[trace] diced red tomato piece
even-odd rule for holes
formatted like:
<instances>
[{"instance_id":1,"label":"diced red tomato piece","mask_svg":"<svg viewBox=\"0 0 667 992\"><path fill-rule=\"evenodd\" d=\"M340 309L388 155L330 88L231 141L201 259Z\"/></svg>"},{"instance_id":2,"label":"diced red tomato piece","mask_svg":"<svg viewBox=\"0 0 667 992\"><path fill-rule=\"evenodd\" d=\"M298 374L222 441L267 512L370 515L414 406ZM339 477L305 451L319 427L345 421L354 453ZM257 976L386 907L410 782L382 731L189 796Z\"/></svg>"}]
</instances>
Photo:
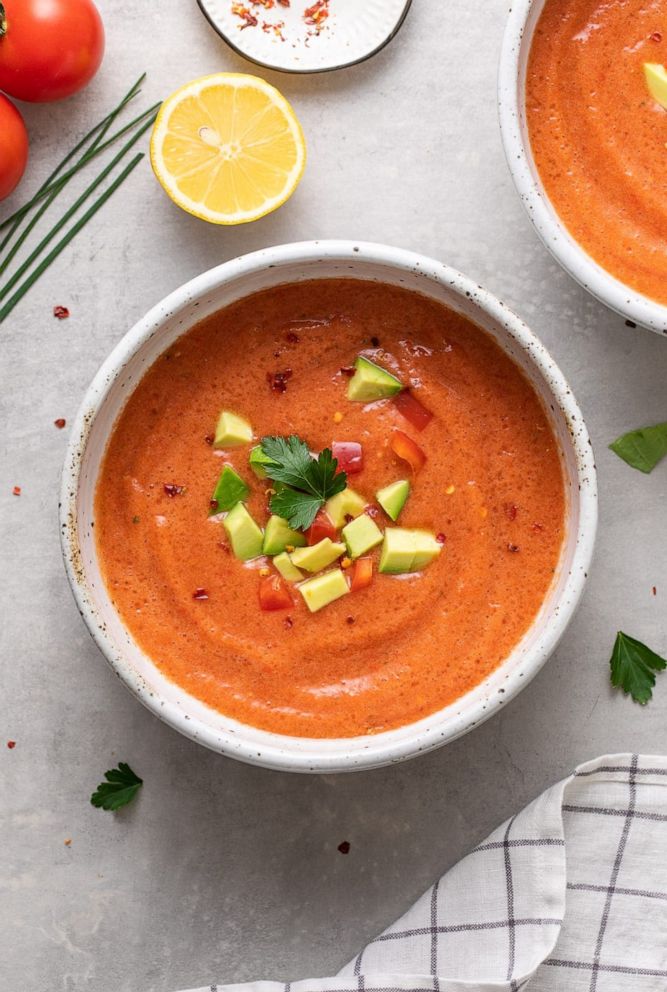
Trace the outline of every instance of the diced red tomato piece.
<instances>
[{"instance_id":1,"label":"diced red tomato piece","mask_svg":"<svg viewBox=\"0 0 667 992\"><path fill-rule=\"evenodd\" d=\"M351 584L351 592L355 592L365 588L371 584L373 576L373 561L371 557L357 559L354 563L352 571Z\"/></svg>"},{"instance_id":2,"label":"diced red tomato piece","mask_svg":"<svg viewBox=\"0 0 667 992\"><path fill-rule=\"evenodd\" d=\"M328 514L322 509L320 509L306 535L309 546L317 544L322 540L329 537L332 541L336 539L337 532L336 528Z\"/></svg>"},{"instance_id":3,"label":"diced red tomato piece","mask_svg":"<svg viewBox=\"0 0 667 992\"><path fill-rule=\"evenodd\" d=\"M391 448L398 457L408 462L414 472L418 472L423 466L427 459L425 453L415 441L403 432L399 430L395 430L392 434L391 439Z\"/></svg>"},{"instance_id":4,"label":"diced red tomato piece","mask_svg":"<svg viewBox=\"0 0 667 992\"><path fill-rule=\"evenodd\" d=\"M344 472L350 475L359 474L363 469L363 450L361 444L356 442L333 442L331 448L333 456L338 460L338 472Z\"/></svg>"},{"instance_id":5,"label":"diced red tomato piece","mask_svg":"<svg viewBox=\"0 0 667 992\"><path fill-rule=\"evenodd\" d=\"M419 401L411 390L405 389L393 398L393 403L404 418L416 429L420 431L424 429L430 422L434 415Z\"/></svg>"},{"instance_id":6,"label":"diced red tomato piece","mask_svg":"<svg viewBox=\"0 0 667 992\"><path fill-rule=\"evenodd\" d=\"M293 602L288 589L283 579L278 575L272 575L260 578L259 594L260 606L263 611L274 611L292 608Z\"/></svg>"}]
</instances>

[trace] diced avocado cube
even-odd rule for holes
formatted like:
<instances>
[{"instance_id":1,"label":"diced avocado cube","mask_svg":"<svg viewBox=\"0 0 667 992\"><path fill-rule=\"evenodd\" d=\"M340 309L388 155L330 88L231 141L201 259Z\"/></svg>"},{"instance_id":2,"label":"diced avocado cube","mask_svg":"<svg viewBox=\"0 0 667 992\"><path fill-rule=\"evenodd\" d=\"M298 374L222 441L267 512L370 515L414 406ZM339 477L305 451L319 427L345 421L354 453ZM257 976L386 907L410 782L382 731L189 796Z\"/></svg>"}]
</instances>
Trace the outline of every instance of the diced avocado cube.
<instances>
[{"instance_id":1,"label":"diced avocado cube","mask_svg":"<svg viewBox=\"0 0 667 992\"><path fill-rule=\"evenodd\" d=\"M359 557L382 542L383 536L382 532L367 514L362 514L346 525L342 531L342 536L346 544L349 555L353 558Z\"/></svg>"},{"instance_id":2,"label":"diced avocado cube","mask_svg":"<svg viewBox=\"0 0 667 992\"><path fill-rule=\"evenodd\" d=\"M217 425L214 440L214 448L234 448L249 444L253 439L253 432L250 423L243 418L229 411L223 411L220 415Z\"/></svg>"},{"instance_id":3,"label":"diced avocado cube","mask_svg":"<svg viewBox=\"0 0 667 992\"><path fill-rule=\"evenodd\" d=\"M402 383L389 372L362 356L358 356L355 362L355 373L349 382L347 394L347 398L352 401L367 403L393 396L400 392L403 387Z\"/></svg>"},{"instance_id":4,"label":"diced avocado cube","mask_svg":"<svg viewBox=\"0 0 667 992\"><path fill-rule=\"evenodd\" d=\"M341 569L335 569L305 581L298 587L310 612L315 612L326 606L350 592L349 586Z\"/></svg>"},{"instance_id":5,"label":"diced avocado cube","mask_svg":"<svg viewBox=\"0 0 667 992\"><path fill-rule=\"evenodd\" d=\"M229 538L235 556L242 561L248 560L262 555L263 539L263 533L252 517L243 503L239 501L223 520L224 528Z\"/></svg>"},{"instance_id":6,"label":"diced avocado cube","mask_svg":"<svg viewBox=\"0 0 667 992\"><path fill-rule=\"evenodd\" d=\"M410 483L406 480L399 480L377 491L376 495L376 499L379 504L393 521L397 520L400 513L404 506L410 491Z\"/></svg>"},{"instance_id":7,"label":"diced avocado cube","mask_svg":"<svg viewBox=\"0 0 667 992\"><path fill-rule=\"evenodd\" d=\"M264 465L272 464L272 460L263 452L262 447L258 445L251 450L249 457L249 465L257 478L262 479L267 478L267 473Z\"/></svg>"},{"instance_id":8,"label":"diced avocado cube","mask_svg":"<svg viewBox=\"0 0 667 992\"><path fill-rule=\"evenodd\" d=\"M287 546L300 547L306 545L307 541L304 534L291 529L287 521L276 515L272 515L267 522L264 534L263 555L276 555L286 550Z\"/></svg>"},{"instance_id":9,"label":"diced avocado cube","mask_svg":"<svg viewBox=\"0 0 667 992\"><path fill-rule=\"evenodd\" d=\"M398 528L388 528L385 532L379 568L380 572L387 574L396 574L419 571L436 558L441 553L441 546L429 531Z\"/></svg>"},{"instance_id":10,"label":"diced avocado cube","mask_svg":"<svg viewBox=\"0 0 667 992\"><path fill-rule=\"evenodd\" d=\"M218 480L211 500L210 515L231 510L237 503L247 498L250 493L250 488L231 466L225 465Z\"/></svg>"},{"instance_id":11,"label":"diced avocado cube","mask_svg":"<svg viewBox=\"0 0 667 992\"><path fill-rule=\"evenodd\" d=\"M433 534L424 530L413 530L413 534L415 538L415 554L412 565L412 571L417 571L424 568L439 556L443 546L438 542Z\"/></svg>"},{"instance_id":12,"label":"diced avocado cube","mask_svg":"<svg viewBox=\"0 0 667 992\"><path fill-rule=\"evenodd\" d=\"M293 582L297 582L303 579L303 574L292 562L287 552L282 552L273 558L273 564L279 573L286 581Z\"/></svg>"},{"instance_id":13,"label":"diced avocado cube","mask_svg":"<svg viewBox=\"0 0 667 992\"><path fill-rule=\"evenodd\" d=\"M343 491L332 497L326 503L324 509L337 529L341 528L345 525L347 516L356 517L364 511L367 502L360 495L350 488L343 489Z\"/></svg>"},{"instance_id":14,"label":"diced avocado cube","mask_svg":"<svg viewBox=\"0 0 667 992\"><path fill-rule=\"evenodd\" d=\"M314 546L298 548L290 554L292 562L296 566L310 572L317 572L326 567L343 555L346 549L344 544L332 542L329 538L325 538Z\"/></svg>"}]
</instances>

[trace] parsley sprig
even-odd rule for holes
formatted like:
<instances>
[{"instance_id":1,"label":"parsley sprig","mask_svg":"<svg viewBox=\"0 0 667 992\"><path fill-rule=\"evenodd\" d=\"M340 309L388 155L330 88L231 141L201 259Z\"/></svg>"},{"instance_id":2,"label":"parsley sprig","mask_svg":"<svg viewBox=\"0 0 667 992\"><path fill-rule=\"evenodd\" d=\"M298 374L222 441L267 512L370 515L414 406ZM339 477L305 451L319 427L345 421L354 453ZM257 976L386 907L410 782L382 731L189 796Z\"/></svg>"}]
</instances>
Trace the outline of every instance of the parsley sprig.
<instances>
[{"instance_id":1,"label":"parsley sprig","mask_svg":"<svg viewBox=\"0 0 667 992\"><path fill-rule=\"evenodd\" d=\"M344 490L347 483L345 472L337 473L338 463L329 448L323 450L316 460L311 454L306 444L298 436L292 435L288 437L264 437L261 442L261 450L271 460L264 467L268 477L286 486L271 498L271 512L288 520L289 526L296 530L305 530L310 527L318 511L328 499Z\"/></svg>"},{"instance_id":2,"label":"parsley sprig","mask_svg":"<svg viewBox=\"0 0 667 992\"><path fill-rule=\"evenodd\" d=\"M110 770L105 773L105 781L101 783L91 797L91 802L93 806L109 811L115 811L131 802L143 784L143 780L136 775L127 763L120 762L118 768Z\"/></svg>"},{"instance_id":3,"label":"parsley sprig","mask_svg":"<svg viewBox=\"0 0 667 992\"><path fill-rule=\"evenodd\" d=\"M656 681L655 673L667 669L667 661L641 642L619 631L615 642L611 659L611 681L613 686L620 688L626 693L631 695L634 701L644 705L652 698L652 691Z\"/></svg>"}]
</instances>

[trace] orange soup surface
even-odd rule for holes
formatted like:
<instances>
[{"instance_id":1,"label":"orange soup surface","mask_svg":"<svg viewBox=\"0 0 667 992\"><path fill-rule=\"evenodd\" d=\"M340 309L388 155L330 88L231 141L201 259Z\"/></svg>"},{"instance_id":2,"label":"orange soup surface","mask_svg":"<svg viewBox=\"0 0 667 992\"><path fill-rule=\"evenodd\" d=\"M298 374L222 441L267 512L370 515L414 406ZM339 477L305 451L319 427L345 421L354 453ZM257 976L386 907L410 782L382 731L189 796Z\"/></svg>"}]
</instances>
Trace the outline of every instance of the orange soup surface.
<instances>
[{"instance_id":1,"label":"orange soup surface","mask_svg":"<svg viewBox=\"0 0 667 992\"><path fill-rule=\"evenodd\" d=\"M632 288L661 303L667 303L667 111L650 96L644 73L644 63L667 64L667 21L665 3L645 0L547 0L536 28L529 59L526 98L528 127L534 159L548 196L570 233L601 266Z\"/></svg>"},{"instance_id":2,"label":"orange soup surface","mask_svg":"<svg viewBox=\"0 0 667 992\"><path fill-rule=\"evenodd\" d=\"M196 325L150 368L126 403L112 435L96 489L97 548L113 603L136 641L166 675L196 697L232 718L274 732L327 739L376 733L413 722L451 703L494 671L521 638L541 606L558 565L564 530L565 495L559 450L541 403L523 374L482 330L438 303L405 290L362 281L331 279L278 287L244 299ZM268 613L260 608L258 590L265 572L274 573L270 558L241 562L232 553L219 516L209 516L210 499L224 463L233 466L252 489L245 506L262 527L267 522L270 480L257 480L248 466L250 446L217 451L210 441L222 409L234 411L251 422L255 437L299 435L314 453L342 441L361 443L364 468L347 481L372 507L377 490L399 479L411 479L411 492L398 521L399 527L427 529L442 543L442 553L421 572L397 576L378 573L379 547L370 552L374 574L370 584L311 614L294 584L289 608ZM351 366L360 354L396 375L434 416L421 430L408 421L392 399L366 404L346 399ZM405 432L427 457L417 473L391 450L394 432ZM382 530L394 524L375 504L373 518Z\"/></svg>"}]
</instances>

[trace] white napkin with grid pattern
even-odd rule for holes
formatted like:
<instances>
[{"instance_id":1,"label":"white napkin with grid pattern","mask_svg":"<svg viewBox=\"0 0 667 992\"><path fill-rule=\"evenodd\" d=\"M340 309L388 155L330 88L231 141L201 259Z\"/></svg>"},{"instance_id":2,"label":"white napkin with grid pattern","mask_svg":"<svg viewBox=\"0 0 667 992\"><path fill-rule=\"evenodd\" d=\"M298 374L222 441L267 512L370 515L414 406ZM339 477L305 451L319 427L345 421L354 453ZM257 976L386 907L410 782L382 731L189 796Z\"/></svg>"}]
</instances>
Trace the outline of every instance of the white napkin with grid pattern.
<instances>
[{"instance_id":1,"label":"white napkin with grid pattern","mask_svg":"<svg viewBox=\"0 0 667 992\"><path fill-rule=\"evenodd\" d=\"M211 985L195 992L511 992L528 986L533 992L667 992L667 757L612 755L582 765L568 778L550 789L496 831L434 885L401 919L372 941L336 977L287 983L263 982L241 985Z\"/></svg>"}]
</instances>

